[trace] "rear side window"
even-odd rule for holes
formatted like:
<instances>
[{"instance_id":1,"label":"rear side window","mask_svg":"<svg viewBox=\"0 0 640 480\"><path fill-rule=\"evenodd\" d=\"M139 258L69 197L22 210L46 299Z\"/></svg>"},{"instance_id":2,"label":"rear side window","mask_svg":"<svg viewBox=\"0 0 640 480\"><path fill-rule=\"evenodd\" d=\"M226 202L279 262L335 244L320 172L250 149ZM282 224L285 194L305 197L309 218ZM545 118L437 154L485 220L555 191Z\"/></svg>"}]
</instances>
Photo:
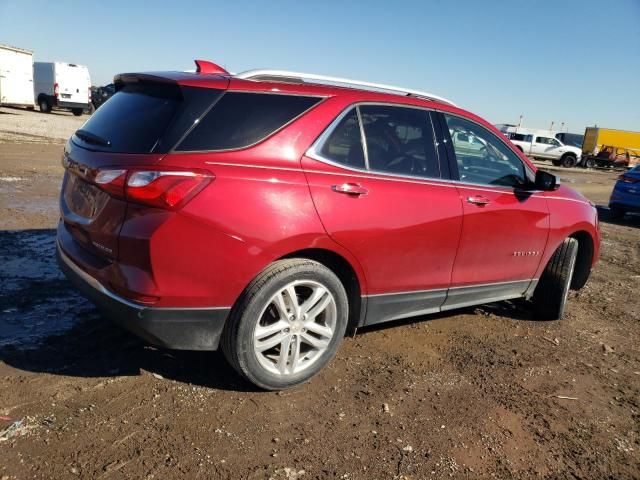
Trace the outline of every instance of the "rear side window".
<instances>
[{"instance_id":1,"label":"rear side window","mask_svg":"<svg viewBox=\"0 0 640 480\"><path fill-rule=\"evenodd\" d=\"M149 83L127 84L99 108L73 137L73 141L83 147L95 150L122 153L167 153L194 123L222 93L222 91L208 88L181 87L171 84Z\"/></svg>"},{"instance_id":2,"label":"rear side window","mask_svg":"<svg viewBox=\"0 0 640 480\"><path fill-rule=\"evenodd\" d=\"M370 170L405 175L432 178L440 178L440 170L434 140L434 134L429 113L425 110L392 106L363 105L359 107L365 135L367 156Z\"/></svg>"},{"instance_id":3,"label":"rear side window","mask_svg":"<svg viewBox=\"0 0 640 480\"><path fill-rule=\"evenodd\" d=\"M259 142L285 125L319 102L321 98L276 94L247 93L239 92L229 92L222 97L178 146L176 151L209 151L235 149L246 147Z\"/></svg>"},{"instance_id":4,"label":"rear side window","mask_svg":"<svg viewBox=\"0 0 640 480\"><path fill-rule=\"evenodd\" d=\"M344 116L322 146L319 152L324 158L350 167L364 169L365 163L361 132L356 109L354 108Z\"/></svg>"}]
</instances>

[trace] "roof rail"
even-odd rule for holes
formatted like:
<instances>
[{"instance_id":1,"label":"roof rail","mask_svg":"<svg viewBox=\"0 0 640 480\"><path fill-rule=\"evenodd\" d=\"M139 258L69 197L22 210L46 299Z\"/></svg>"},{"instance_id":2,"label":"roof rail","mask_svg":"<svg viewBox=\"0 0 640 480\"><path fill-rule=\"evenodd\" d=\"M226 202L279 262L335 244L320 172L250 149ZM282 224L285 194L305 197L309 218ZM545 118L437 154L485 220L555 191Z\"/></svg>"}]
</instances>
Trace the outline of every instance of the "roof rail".
<instances>
[{"instance_id":1,"label":"roof rail","mask_svg":"<svg viewBox=\"0 0 640 480\"><path fill-rule=\"evenodd\" d=\"M294 83L314 83L339 86L350 88L356 88L384 93L391 93L406 96L411 96L423 98L448 104L453 106L457 106L448 99L426 92L388 85L354 80L344 78L297 72L281 70L259 69L247 71L233 75L237 78L249 80L276 81L286 81Z\"/></svg>"}]
</instances>

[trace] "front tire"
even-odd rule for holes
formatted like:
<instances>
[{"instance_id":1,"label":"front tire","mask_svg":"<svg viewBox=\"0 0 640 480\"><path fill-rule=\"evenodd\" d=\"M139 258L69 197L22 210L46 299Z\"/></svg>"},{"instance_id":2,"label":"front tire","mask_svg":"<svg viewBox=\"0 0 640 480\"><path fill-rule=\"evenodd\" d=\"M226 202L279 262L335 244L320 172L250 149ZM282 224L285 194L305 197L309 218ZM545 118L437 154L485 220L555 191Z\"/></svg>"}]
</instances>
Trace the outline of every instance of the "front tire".
<instances>
[{"instance_id":1,"label":"front tire","mask_svg":"<svg viewBox=\"0 0 640 480\"><path fill-rule=\"evenodd\" d=\"M534 293L532 300L537 317L544 320L557 320L561 319L564 313L567 299L574 271L578 248L578 243L576 239L572 238L567 238L557 249L549 261L539 281Z\"/></svg>"},{"instance_id":2,"label":"front tire","mask_svg":"<svg viewBox=\"0 0 640 480\"><path fill-rule=\"evenodd\" d=\"M348 316L348 301L346 292L341 282L333 272L320 263L305 259L288 259L275 262L257 276L245 290L232 310L223 334L221 344L224 355L237 372L258 387L268 390L280 390L304 383L325 367L334 356L346 329Z\"/></svg>"},{"instance_id":3,"label":"front tire","mask_svg":"<svg viewBox=\"0 0 640 480\"><path fill-rule=\"evenodd\" d=\"M565 154L561 159L561 165L566 168L570 168L575 166L577 163L577 158L575 155L569 154Z\"/></svg>"}]
</instances>

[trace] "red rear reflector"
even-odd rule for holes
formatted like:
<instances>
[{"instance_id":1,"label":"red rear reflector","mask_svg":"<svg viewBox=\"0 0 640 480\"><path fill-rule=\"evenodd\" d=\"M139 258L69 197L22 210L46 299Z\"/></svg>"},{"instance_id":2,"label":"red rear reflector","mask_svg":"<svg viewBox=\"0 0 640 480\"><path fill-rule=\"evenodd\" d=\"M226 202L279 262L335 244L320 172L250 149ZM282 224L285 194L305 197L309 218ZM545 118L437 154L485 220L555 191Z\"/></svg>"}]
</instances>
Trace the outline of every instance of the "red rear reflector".
<instances>
[{"instance_id":1,"label":"red rear reflector","mask_svg":"<svg viewBox=\"0 0 640 480\"><path fill-rule=\"evenodd\" d=\"M59 96L59 87L58 83L54 83L54 96L57 97Z\"/></svg>"}]
</instances>

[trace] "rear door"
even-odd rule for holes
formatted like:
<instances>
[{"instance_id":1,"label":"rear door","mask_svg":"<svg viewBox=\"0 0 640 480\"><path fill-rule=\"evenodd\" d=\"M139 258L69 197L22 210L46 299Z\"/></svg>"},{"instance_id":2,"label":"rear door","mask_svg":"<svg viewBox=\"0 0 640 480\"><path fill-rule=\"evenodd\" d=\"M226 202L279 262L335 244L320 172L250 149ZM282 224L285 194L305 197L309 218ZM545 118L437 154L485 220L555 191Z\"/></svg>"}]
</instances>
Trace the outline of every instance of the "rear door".
<instances>
[{"instance_id":1,"label":"rear door","mask_svg":"<svg viewBox=\"0 0 640 480\"><path fill-rule=\"evenodd\" d=\"M367 324L371 324L418 314L438 311L445 298L461 229L462 207L456 188L444 180L448 175L447 164L440 162L434 137L431 113L425 110L387 105L361 105L348 109L334 121L302 160L316 208L329 235L357 258L365 272L368 288Z\"/></svg>"},{"instance_id":2,"label":"rear door","mask_svg":"<svg viewBox=\"0 0 640 480\"><path fill-rule=\"evenodd\" d=\"M88 70L85 66L63 63L55 63L55 82L58 83L59 91L59 98L61 102L78 103L88 104L89 100L89 89L91 85Z\"/></svg>"},{"instance_id":3,"label":"rear door","mask_svg":"<svg viewBox=\"0 0 640 480\"><path fill-rule=\"evenodd\" d=\"M485 301L490 301L519 296L529 287L537 269L546 244L549 227L549 214L546 200L540 192L528 191L524 188L533 175L518 156L503 140L483 126L463 117L447 114L441 114L444 136L453 136L460 133L480 139L486 147L484 157L470 156L466 150L459 149L453 141L450 155L454 160L450 165L458 179L457 186L464 210L464 217L460 244L452 272L452 287L443 308L453 308Z\"/></svg>"}]
</instances>

